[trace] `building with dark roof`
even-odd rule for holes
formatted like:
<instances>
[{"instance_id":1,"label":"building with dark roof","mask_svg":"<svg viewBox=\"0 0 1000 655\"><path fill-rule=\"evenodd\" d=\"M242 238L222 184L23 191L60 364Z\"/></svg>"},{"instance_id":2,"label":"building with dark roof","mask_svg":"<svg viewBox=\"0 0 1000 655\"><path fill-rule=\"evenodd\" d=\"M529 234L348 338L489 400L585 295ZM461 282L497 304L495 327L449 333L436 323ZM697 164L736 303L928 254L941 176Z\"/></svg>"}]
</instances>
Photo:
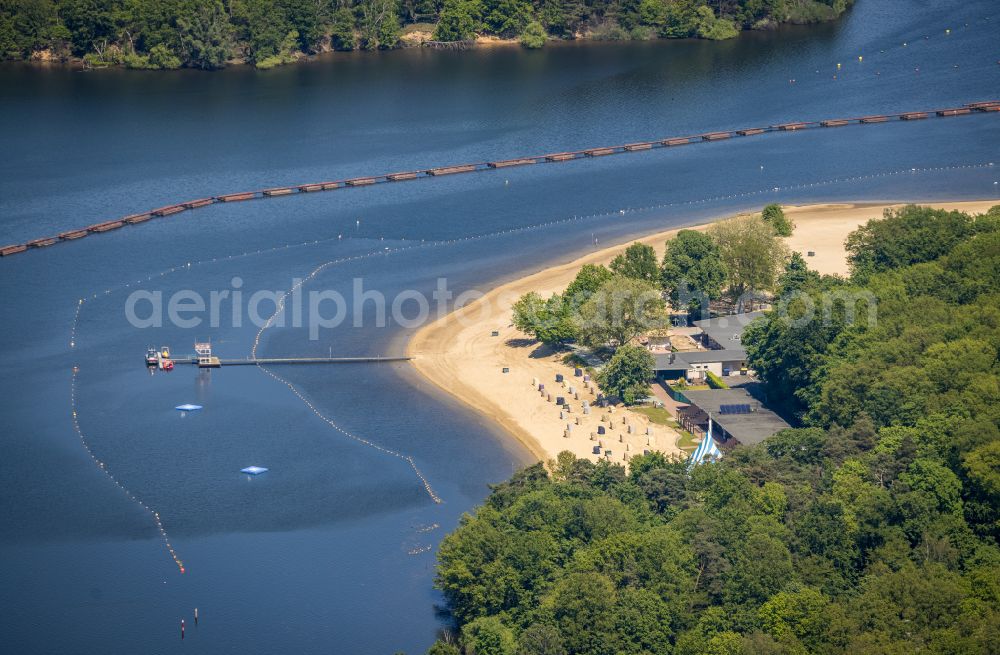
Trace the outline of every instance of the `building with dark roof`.
<instances>
[{"instance_id":1,"label":"building with dark roof","mask_svg":"<svg viewBox=\"0 0 1000 655\"><path fill-rule=\"evenodd\" d=\"M725 349L723 350L704 350L680 352L671 352L654 354L655 363L654 372L658 379L669 380L684 378L690 380L704 377L703 371L710 371L719 376L727 375L733 372L739 372L745 365L746 352L742 349Z\"/></svg>"},{"instance_id":2,"label":"building with dark roof","mask_svg":"<svg viewBox=\"0 0 1000 655\"><path fill-rule=\"evenodd\" d=\"M791 427L785 420L765 407L744 389L682 390L682 395L689 403L689 407L679 410L679 419L682 425L688 428L696 427L701 431L706 431L711 420L713 435L723 447L737 443L750 446L757 444L781 430Z\"/></svg>"},{"instance_id":3,"label":"building with dark roof","mask_svg":"<svg viewBox=\"0 0 1000 655\"><path fill-rule=\"evenodd\" d=\"M741 339L743 331L753 320L764 316L764 312L758 311L716 317L692 322L692 324L702 330L702 340L705 346L709 348L725 350L743 350Z\"/></svg>"}]
</instances>

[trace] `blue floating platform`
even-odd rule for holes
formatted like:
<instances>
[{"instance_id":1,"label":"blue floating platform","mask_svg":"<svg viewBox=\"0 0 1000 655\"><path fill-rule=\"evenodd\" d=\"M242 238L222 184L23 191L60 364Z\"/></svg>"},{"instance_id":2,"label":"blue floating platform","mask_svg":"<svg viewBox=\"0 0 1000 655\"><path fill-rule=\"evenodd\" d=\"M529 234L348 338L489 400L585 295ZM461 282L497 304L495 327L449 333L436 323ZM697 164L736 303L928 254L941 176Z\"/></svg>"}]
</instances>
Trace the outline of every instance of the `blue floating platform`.
<instances>
[{"instance_id":1,"label":"blue floating platform","mask_svg":"<svg viewBox=\"0 0 1000 655\"><path fill-rule=\"evenodd\" d=\"M191 411L200 410L203 408L201 405L189 404L183 404L175 407L176 410L185 411Z\"/></svg>"},{"instance_id":2,"label":"blue floating platform","mask_svg":"<svg viewBox=\"0 0 1000 655\"><path fill-rule=\"evenodd\" d=\"M251 466L241 469L241 473L244 473L250 475L258 475L266 472L270 469L264 467L256 466Z\"/></svg>"}]
</instances>

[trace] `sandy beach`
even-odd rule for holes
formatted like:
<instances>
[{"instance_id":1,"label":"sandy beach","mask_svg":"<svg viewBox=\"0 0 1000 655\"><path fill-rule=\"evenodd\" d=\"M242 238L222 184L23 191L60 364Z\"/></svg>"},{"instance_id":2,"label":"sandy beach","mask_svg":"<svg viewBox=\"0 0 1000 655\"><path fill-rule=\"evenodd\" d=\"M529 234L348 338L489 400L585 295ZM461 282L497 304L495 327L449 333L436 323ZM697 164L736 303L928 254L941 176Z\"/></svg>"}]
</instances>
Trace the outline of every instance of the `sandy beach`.
<instances>
[{"instance_id":1,"label":"sandy beach","mask_svg":"<svg viewBox=\"0 0 1000 655\"><path fill-rule=\"evenodd\" d=\"M586 416L582 411L582 402L595 400L594 387L584 388L582 377L574 377L574 368L562 362L566 352L555 352L515 329L511 323L511 306L522 295L533 290L545 297L564 290L584 264L606 264L628 244L621 243L604 247L573 261L532 272L512 282L496 287L485 296L420 329L409 342L407 350L416 369L432 383L498 423L542 461L553 458L566 449L581 457L597 460L593 453L598 425L605 425L607 434L598 437L611 452L612 461L623 462L626 456L653 449L668 454L680 454L675 442L679 434L667 426L650 423L646 416L618 407L601 423L602 410L595 408ZM870 219L880 217L885 209L903 205L871 204L824 204L783 208L796 225L793 235L785 240L791 251L815 253L806 262L821 274L848 274L843 243L849 233ZM985 212L998 201L926 203L933 207L977 213ZM632 240L652 245L661 258L667 241L680 229L671 229ZM556 396L564 396L571 404L571 413L565 413L554 403ZM552 395L552 401L540 394L533 383L536 378ZM566 377L563 385L554 381L558 373ZM689 229L706 229L711 221Z\"/></svg>"}]
</instances>

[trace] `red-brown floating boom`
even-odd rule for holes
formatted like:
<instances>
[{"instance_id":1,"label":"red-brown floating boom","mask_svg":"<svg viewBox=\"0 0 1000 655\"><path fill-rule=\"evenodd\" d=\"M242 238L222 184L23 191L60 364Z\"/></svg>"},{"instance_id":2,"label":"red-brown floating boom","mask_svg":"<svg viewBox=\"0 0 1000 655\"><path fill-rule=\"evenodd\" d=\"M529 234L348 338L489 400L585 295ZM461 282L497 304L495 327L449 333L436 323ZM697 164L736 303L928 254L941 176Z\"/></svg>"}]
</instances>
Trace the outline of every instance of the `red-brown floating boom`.
<instances>
[{"instance_id":1,"label":"red-brown floating boom","mask_svg":"<svg viewBox=\"0 0 1000 655\"><path fill-rule=\"evenodd\" d=\"M918 111L895 114L866 116L861 118L829 119L818 122L796 122L774 125L768 128L745 128L734 131L712 132L695 136L666 138L657 141L632 143L627 145L593 148L580 151L552 153L547 155L522 157L479 164L468 164L350 179L343 181L310 183L297 186L272 188L259 192L240 192L193 200L92 225L86 228L66 231L55 237L44 237L21 244L15 244L0 248L0 255L8 255L26 251L29 246L35 248L45 247L59 240L75 240L93 233L106 232L130 224L145 222L154 216L165 216L218 202L234 202L258 198L293 194L297 191L308 192L337 189L343 186L366 186L381 181L398 181L414 179L426 175L435 176L532 164L539 162L560 162L576 159L583 155L594 157L625 151L630 152L648 150L659 145L670 147L690 144L699 141L715 141L729 138L735 134L742 136L758 135L771 130L788 131L802 130L812 126L835 127L856 123L868 124L886 122L895 117L908 121L929 118L932 113L938 116L956 116L979 112L1000 113L1000 100L970 102L961 107L941 109L934 111Z\"/></svg>"},{"instance_id":2,"label":"red-brown floating boom","mask_svg":"<svg viewBox=\"0 0 1000 655\"><path fill-rule=\"evenodd\" d=\"M444 167L431 169L426 172L430 175L436 176L470 172L477 170L475 165L458 165L456 166Z\"/></svg>"},{"instance_id":3,"label":"red-brown floating boom","mask_svg":"<svg viewBox=\"0 0 1000 655\"><path fill-rule=\"evenodd\" d=\"M249 200L255 198L256 194L253 192L242 192L238 193L234 193L217 196L217 199L222 202L232 202Z\"/></svg>"},{"instance_id":4,"label":"red-brown floating boom","mask_svg":"<svg viewBox=\"0 0 1000 655\"><path fill-rule=\"evenodd\" d=\"M27 245L23 244L18 244L16 245L10 245L0 248L0 256L7 256L22 252L27 250Z\"/></svg>"},{"instance_id":5,"label":"red-brown floating boom","mask_svg":"<svg viewBox=\"0 0 1000 655\"><path fill-rule=\"evenodd\" d=\"M181 204L163 207L154 210L150 213L154 216L162 217L178 213L184 211L185 207Z\"/></svg>"},{"instance_id":6,"label":"red-brown floating boom","mask_svg":"<svg viewBox=\"0 0 1000 655\"><path fill-rule=\"evenodd\" d=\"M519 158L517 159L513 159L490 162L486 166L496 169L497 168L503 168L515 166L528 165L536 163L536 158Z\"/></svg>"}]
</instances>

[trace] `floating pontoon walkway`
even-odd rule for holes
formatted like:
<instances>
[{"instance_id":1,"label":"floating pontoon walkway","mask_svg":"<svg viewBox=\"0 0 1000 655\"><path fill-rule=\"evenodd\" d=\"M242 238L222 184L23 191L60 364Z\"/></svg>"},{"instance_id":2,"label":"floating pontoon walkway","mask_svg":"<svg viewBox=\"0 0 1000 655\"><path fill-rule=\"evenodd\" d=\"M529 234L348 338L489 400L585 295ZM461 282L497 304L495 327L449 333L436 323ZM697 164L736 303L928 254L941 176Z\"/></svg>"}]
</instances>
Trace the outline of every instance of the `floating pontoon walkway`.
<instances>
[{"instance_id":1,"label":"floating pontoon walkway","mask_svg":"<svg viewBox=\"0 0 1000 655\"><path fill-rule=\"evenodd\" d=\"M214 357L206 358L192 355L171 358L175 364L190 364L202 367L214 367L269 365L325 364L380 363L409 361L413 358L402 356L396 357L306 357L264 358L227 359Z\"/></svg>"},{"instance_id":2,"label":"floating pontoon walkway","mask_svg":"<svg viewBox=\"0 0 1000 655\"><path fill-rule=\"evenodd\" d=\"M1000 113L1000 100L969 103L959 107L802 122L791 122L772 125L665 138L622 145L597 147L551 154L523 156L488 162L458 164L411 171L365 176L336 181L319 182L232 193L186 201L60 233L56 236L36 238L25 243L0 247L0 256L7 256L33 249L47 247L61 241L75 240L87 236L145 222L153 218L164 217L216 203L226 203L358 187L423 178L447 176L451 174L484 171L540 163L555 163L581 159L590 159L602 156L699 143L709 143L737 137L748 137L774 132L796 132L805 130L840 127L851 125L875 125L896 121L909 121L932 118L961 116L976 113ZM288 360L272 363L308 363L308 360ZM239 363L255 363L237 360L227 365ZM358 361L349 358L336 361ZM323 363L332 363L328 357Z\"/></svg>"}]
</instances>

